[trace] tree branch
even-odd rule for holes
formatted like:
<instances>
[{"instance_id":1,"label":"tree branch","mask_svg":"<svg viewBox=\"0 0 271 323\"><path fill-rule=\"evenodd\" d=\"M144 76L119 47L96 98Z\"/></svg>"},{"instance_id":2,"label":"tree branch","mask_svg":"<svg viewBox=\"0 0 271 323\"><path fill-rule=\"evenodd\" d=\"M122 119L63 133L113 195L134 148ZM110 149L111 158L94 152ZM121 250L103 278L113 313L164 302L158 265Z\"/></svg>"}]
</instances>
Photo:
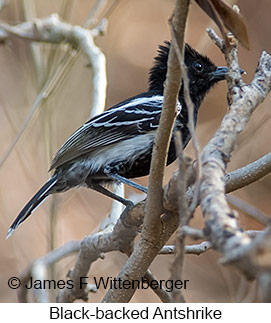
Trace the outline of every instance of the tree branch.
<instances>
[{"instance_id":1,"label":"tree branch","mask_svg":"<svg viewBox=\"0 0 271 323\"><path fill-rule=\"evenodd\" d=\"M231 48L225 52L226 60L229 68L228 85L229 86L228 99L230 106L229 111L224 117L220 127L202 152L203 175L200 192L201 202L201 206L205 220L205 232L209 239L213 244L215 249L219 250L222 254L223 263L234 263L236 267L249 277L255 277L261 269L260 265L255 263L256 247L238 225L236 213L229 208L225 198L225 184L224 177L226 166L230 159L230 155L239 134L243 130L255 108L264 100L271 88L271 56L264 52L262 53L253 81L248 86L242 82L237 58L237 45L235 40L231 37L229 41ZM255 253L247 252L253 248ZM263 241L262 239L259 243L259 248ZM265 252L270 252L265 247Z\"/></svg>"},{"instance_id":2,"label":"tree branch","mask_svg":"<svg viewBox=\"0 0 271 323\"><path fill-rule=\"evenodd\" d=\"M228 174L225 175L225 179L227 184L226 189L226 193L237 190L253 183L271 172L271 153L269 153L264 156L253 162Z\"/></svg>"},{"instance_id":3,"label":"tree branch","mask_svg":"<svg viewBox=\"0 0 271 323\"><path fill-rule=\"evenodd\" d=\"M91 264L99 258L104 253L117 250L122 251L131 252L132 244L138 232L138 228L143 220L142 203L140 203L127 213L128 209L125 210L111 231L106 228L102 231L97 232L90 235L83 239L81 243L80 249L76 263L74 267L69 274L70 279L73 281L74 285L73 289L64 289L59 293L57 301L60 302L72 302L76 299L80 299L87 300L88 296L88 291L81 288L80 285L80 277L87 277Z\"/></svg>"},{"instance_id":4,"label":"tree branch","mask_svg":"<svg viewBox=\"0 0 271 323\"><path fill-rule=\"evenodd\" d=\"M162 202L162 185L168 147L172 132L173 123L175 119L177 98L180 87L180 70L178 66L178 61L172 45L169 54L167 76L164 92L164 102L158 130L154 145L152 159L149 182L148 190L142 234L138 244L117 278L133 280L144 276L151 262L160 250L164 243L161 238L164 229L163 222L159 219L163 209ZM173 21L173 25L178 35L178 41L181 49L183 45L185 26L190 0L176 0ZM128 302L134 294L134 289L121 290L115 289L110 289L104 298L102 302Z\"/></svg>"},{"instance_id":5,"label":"tree branch","mask_svg":"<svg viewBox=\"0 0 271 323\"><path fill-rule=\"evenodd\" d=\"M164 92L164 98L163 107L153 149L148 189L148 194L146 202L146 206L144 224L142 235L146 240L151 240L158 234L161 229L161 225L159 217L162 207L162 186L169 144L172 134L172 130L176 115L176 106L178 98L178 94L180 89L181 72L175 52L174 46L170 46L167 69L167 75ZM177 33L176 37L182 52L183 49L184 37L184 33L188 10L190 0L180 1L182 0L177 0L175 6L172 25L173 25Z\"/></svg>"}]
</instances>

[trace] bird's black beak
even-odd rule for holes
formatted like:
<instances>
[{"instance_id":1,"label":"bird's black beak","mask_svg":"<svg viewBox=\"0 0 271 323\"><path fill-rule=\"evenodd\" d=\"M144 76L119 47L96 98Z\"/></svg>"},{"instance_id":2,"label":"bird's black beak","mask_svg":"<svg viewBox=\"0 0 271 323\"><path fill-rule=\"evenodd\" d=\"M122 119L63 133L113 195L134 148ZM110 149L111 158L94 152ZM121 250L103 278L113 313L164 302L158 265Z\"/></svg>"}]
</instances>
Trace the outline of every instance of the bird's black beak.
<instances>
[{"instance_id":1,"label":"bird's black beak","mask_svg":"<svg viewBox=\"0 0 271 323\"><path fill-rule=\"evenodd\" d=\"M228 72L228 68L223 66L221 67L217 67L216 70L211 73L210 81L219 82L217 81L224 80L226 75Z\"/></svg>"},{"instance_id":2,"label":"bird's black beak","mask_svg":"<svg viewBox=\"0 0 271 323\"><path fill-rule=\"evenodd\" d=\"M217 81L224 80L226 76L226 75L228 72L229 71L227 67L221 66L223 67L217 67L215 71L211 73L210 81L219 82ZM242 69L240 69L240 73L243 74L245 71Z\"/></svg>"}]
</instances>

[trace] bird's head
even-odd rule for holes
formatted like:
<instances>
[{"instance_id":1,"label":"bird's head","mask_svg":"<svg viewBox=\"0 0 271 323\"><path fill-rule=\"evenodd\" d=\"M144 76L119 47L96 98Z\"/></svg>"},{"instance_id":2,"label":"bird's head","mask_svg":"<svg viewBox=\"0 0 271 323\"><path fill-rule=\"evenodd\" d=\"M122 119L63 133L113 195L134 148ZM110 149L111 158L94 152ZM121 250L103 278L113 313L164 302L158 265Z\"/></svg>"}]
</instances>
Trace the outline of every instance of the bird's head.
<instances>
[{"instance_id":1,"label":"bird's head","mask_svg":"<svg viewBox=\"0 0 271 323\"><path fill-rule=\"evenodd\" d=\"M213 86L218 82L225 79L225 77L228 71L228 67L218 67L206 56L200 54L190 46L187 43L185 46L185 53L184 60L187 67L189 82L190 93L192 100L196 106L199 106L205 96L211 88Z\"/></svg>"},{"instance_id":2,"label":"bird's head","mask_svg":"<svg viewBox=\"0 0 271 323\"><path fill-rule=\"evenodd\" d=\"M211 61L208 57L200 54L186 43L184 54L184 61L188 72L190 92L191 97L196 107L198 107L212 86L218 82L225 79L226 74L228 71L228 67L218 67L214 64ZM168 54L169 55L170 42L165 42L165 45L159 47L158 54L155 58L154 64L150 71L149 78L149 90L158 91L163 92L164 83L166 79ZM181 87L180 94L181 99L183 96L183 87Z\"/></svg>"}]
</instances>

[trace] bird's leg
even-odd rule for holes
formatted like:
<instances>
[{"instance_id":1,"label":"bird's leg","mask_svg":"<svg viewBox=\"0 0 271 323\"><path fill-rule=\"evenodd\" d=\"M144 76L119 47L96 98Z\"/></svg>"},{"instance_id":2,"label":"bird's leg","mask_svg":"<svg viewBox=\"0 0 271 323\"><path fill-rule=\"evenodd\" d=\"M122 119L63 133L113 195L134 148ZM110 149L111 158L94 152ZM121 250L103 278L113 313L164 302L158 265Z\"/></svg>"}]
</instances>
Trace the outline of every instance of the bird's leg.
<instances>
[{"instance_id":1,"label":"bird's leg","mask_svg":"<svg viewBox=\"0 0 271 323\"><path fill-rule=\"evenodd\" d=\"M113 199L116 200L124 205L129 208L135 204L133 202L118 195L108 190L99 184L93 183L89 184L88 182L88 187L96 191Z\"/></svg>"},{"instance_id":2,"label":"bird's leg","mask_svg":"<svg viewBox=\"0 0 271 323\"><path fill-rule=\"evenodd\" d=\"M147 193L147 188L128 179L124 177L117 174L108 172L107 175L110 178L117 181L128 185L141 191L145 193Z\"/></svg>"}]
</instances>

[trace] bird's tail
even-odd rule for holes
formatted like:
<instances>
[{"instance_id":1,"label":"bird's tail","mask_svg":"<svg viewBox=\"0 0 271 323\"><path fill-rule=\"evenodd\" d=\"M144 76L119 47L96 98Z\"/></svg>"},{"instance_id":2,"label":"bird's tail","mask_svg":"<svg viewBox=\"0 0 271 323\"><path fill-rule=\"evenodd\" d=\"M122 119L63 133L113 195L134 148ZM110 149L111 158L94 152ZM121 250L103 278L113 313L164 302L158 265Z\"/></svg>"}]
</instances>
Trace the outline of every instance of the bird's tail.
<instances>
[{"instance_id":1,"label":"bird's tail","mask_svg":"<svg viewBox=\"0 0 271 323\"><path fill-rule=\"evenodd\" d=\"M28 218L31 214L44 200L50 193L50 191L56 183L57 179L56 175L53 175L41 188L32 198L25 206L21 211L10 227L7 234L6 239L8 239L14 232L20 224Z\"/></svg>"}]
</instances>

